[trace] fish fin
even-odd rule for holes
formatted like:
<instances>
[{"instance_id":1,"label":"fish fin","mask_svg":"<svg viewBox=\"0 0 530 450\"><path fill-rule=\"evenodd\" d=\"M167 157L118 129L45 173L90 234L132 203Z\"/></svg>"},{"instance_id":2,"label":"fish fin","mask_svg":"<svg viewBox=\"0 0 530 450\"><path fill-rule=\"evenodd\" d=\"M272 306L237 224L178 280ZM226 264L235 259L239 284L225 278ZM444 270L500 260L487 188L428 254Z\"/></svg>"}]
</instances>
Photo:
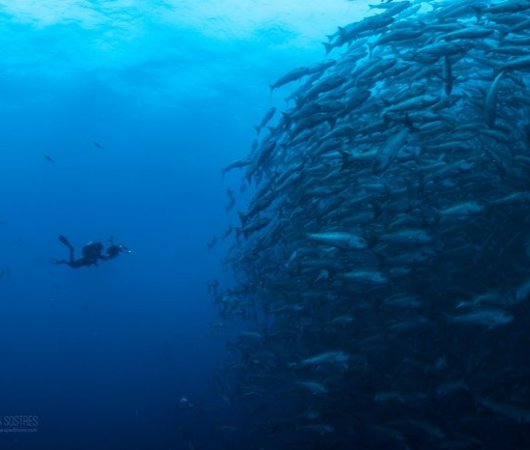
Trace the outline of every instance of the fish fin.
<instances>
[{"instance_id":1,"label":"fish fin","mask_svg":"<svg viewBox=\"0 0 530 450\"><path fill-rule=\"evenodd\" d=\"M373 53L373 51L377 44L376 42L372 42L367 44L369 51L369 58L372 59Z\"/></svg>"},{"instance_id":2,"label":"fish fin","mask_svg":"<svg viewBox=\"0 0 530 450\"><path fill-rule=\"evenodd\" d=\"M407 128L412 132L418 131L419 130L415 127L410 119L408 112L406 115L405 113L404 123Z\"/></svg>"},{"instance_id":3,"label":"fish fin","mask_svg":"<svg viewBox=\"0 0 530 450\"><path fill-rule=\"evenodd\" d=\"M351 164L351 159L350 155L347 151L343 150L339 150L341 157L342 162L341 167L341 171L347 169Z\"/></svg>"},{"instance_id":4,"label":"fish fin","mask_svg":"<svg viewBox=\"0 0 530 450\"><path fill-rule=\"evenodd\" d=\"M478 6L470 6L470 7L475 13L475 17L476 15L477 22L480 21L481 15L482 17L483 10L482 8L477 5Z\"/></svg>"},{"instance_id":5,"label":"fish fin","mask_svg":"<svg viewBox=\"0 0 530 450\"><path fill-rule=\"evenodd\" d=\"M326 121L330 126L331 130L333 130L335 126L337 118L330 116Z\"/></svg>"},{"instance_id":6,"label":"fish fin","mask_svg":"<svg viewBox=\"0 0 530 450\"><path fill-rule=\"evenodd\" d=\"M238 215L241 222L243 226L244 226L247 220L248 220L248 216L241 211L238 211Z\"/></svg>"},{"instance_id":7,"label":"fish fin","mask_svg":"<svg viewBox=\"0 0 530 450\"><path fill-rule=\"evenodd\" d=\"M327 42L322 42L323 46L325 47L326 55L330 53L332 51L333 47L333 45L332 44Z\"/></svg>"},{"instance_id":8,"label":"fish fin","mask_svg":"<svg viewBox=\"0 0 530 450\"><path fill-rule=\"evenodd\" d=\"M286 125L286 127L290 127L289 126L291 122L291 118L289 114L287 112L281 111L281 113Z\"/></svg>"}]
</instances>

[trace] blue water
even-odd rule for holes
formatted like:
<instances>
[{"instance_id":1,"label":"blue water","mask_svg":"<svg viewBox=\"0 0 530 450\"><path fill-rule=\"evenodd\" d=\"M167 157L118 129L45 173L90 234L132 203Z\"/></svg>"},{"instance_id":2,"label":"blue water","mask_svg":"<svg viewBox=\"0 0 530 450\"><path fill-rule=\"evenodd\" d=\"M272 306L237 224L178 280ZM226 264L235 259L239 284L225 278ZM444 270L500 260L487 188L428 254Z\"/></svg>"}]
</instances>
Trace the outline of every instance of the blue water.
<instances>
[{"instance_id":1,"label":"blue water","mask_svg":"<svg viewBox=\"0 0 530 450\"><path fill-rule=\"evenodd\" d=\"M321 30L333 31L339 11L355 15L355 8L346 3L331 15L323 9L324 24L298 42L301 32L282 23L246 25L245 33L231 33L231 23L218 36L207 28L217 24L215 16L206 22L179 21L177 2L53 2L41 3L0 1L1 56L0 67L0 223L0 271L6 269L0 283L0 417L35 416L38 423L31 432L0 432L0 449L187 449L192 437L196 449L222 447L210 436L218 400L212 388L216 367L226 354L223 340L210 335L210 323L217 321L206 287L208 280L227 278L221 263L225 243L208 252L206 242L230 221L225 208L225 190L230 181L221 178L221 167L247 154L254 136L253 128L267 108L278 103L285 94L271 96L267 85L295 66L322 60ZM56 239L60 233L66 235L78 252L90 240L106 242L110 235L133 250L131 254L77 270L50 264L50 258L67 258L67 249ZM190 414L180 401L184 397L205 405L205 414Z\"/></svg>"}]
</instances>

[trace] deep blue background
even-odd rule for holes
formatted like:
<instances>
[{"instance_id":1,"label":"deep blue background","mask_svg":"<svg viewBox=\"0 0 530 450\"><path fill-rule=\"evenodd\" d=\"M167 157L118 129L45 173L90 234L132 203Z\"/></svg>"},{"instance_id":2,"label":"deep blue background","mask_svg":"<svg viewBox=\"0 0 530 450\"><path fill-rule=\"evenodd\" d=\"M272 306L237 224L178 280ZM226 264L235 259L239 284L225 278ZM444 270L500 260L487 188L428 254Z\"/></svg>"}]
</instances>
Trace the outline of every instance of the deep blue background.
<instances>
[{"instance_id":1,"label":"deep blue background","mask_svg":"<svg viewBox=\"0 0 530 450\"><path fill-rule=\"evenodd\" d=\"M177 118L170 110L129 118L130 105L96 82L48 91L54 101L38 103L30 102L3 118L0 186L3 193L2 215L0 267L10 267L10 278L0 279L0 389L2 399L0 415L39 415L40 427L36 436L4 436L8 439L35 440L60 449L63 439L67 448L102 448L99 441L109 441L109 448L116 448L116 441L132 439L134 433L161 436L160 429L170 429L180 395L195 396L207 392L211 370L223 347L208 336L208 324L214 317L205 283L219 272L220 252L207 254L206 242L226 220L220 172L223 156L212 153L213 139L186 131L201 128L204 117ZM78 249L88 240L106 240L111 233L135 252L111 262L77 270L49 264L50 256L66 257L67 251L57 240L58 233L66 234ZM69 440L77 442L82 435L87 447L69 444ZM55 165L44 160L44 153L53 156ZM105 145L102 150L93 145L94 139Z\"/></svg>"},{"instance_id":2,"label":"deep blue background","mask_svg":"<svg viewBox=\"0 0 530 450\"><path fill-rule=\"evenodd\" d=\"M219 402L212 389L212 377L225 352L222 337L209 335L209 324L217 319L205 286L210 279L230 282L221 265L226 242L209 252L205 243L234 220L235 212L225 212L227 185L238 192L241 184L236 173L222 180L221 167L247 154L255 135L253 127L272 104L281 107L287 89L270 95L267 85L292 67L322 61L321 35L305 47L289 47L289 33L277 30L254 40L218 41L175 27L152 25L137 39L126 39L113 51L102 51L94 42L105 41L100 30L89 30L70 22L40 26L20 22L4 12L0 16L3 55L0 67L0 221L0 270L8 266L11 274L0 279L0 415L38 415L38 432L30 434L0 434L0 448L13 449L167 449L186 448L188 429L197 448L220 448L219 443L208 438L208 430L230 418L215 419ZM89 240L106 240L111 234L134 252L98 266L76 270L50 264L50 257L66 258L67 250L56 238L64 233L78 250ZM180 397L203 400L207 412L199 417L179 408ZM52 156L52 164L43 155Z\"/></svg>"}]
</instances>

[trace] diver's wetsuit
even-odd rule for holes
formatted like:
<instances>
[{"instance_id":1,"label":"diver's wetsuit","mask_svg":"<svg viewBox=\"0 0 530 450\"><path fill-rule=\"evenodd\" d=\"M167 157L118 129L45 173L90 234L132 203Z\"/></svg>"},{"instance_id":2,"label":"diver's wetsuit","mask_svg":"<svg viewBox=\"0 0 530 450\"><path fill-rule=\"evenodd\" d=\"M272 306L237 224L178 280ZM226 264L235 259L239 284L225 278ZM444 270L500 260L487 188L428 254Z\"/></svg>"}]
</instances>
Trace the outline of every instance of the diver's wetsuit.
<instances>
[{"instance_id":1,"label":"diver's wetsuit","mask_svg":"<svg viewBox=\"0 0 530 450\"><path fill-rule=\"evenodd\" d=\"M86 266L97 265L99 260L107 260L115 258L122 252L129 252L123 245L112 244L107 250L107 255L103 255L103 245L99 242L91 242L84 246L82 250L83 257L74 260L74 248L72 245L64 236L60 235L59 238L60 242L69 248L70 256L69 260L52 260L52 263L57 264L65 264L75 269Z\"/></svg>"}]
</instances>

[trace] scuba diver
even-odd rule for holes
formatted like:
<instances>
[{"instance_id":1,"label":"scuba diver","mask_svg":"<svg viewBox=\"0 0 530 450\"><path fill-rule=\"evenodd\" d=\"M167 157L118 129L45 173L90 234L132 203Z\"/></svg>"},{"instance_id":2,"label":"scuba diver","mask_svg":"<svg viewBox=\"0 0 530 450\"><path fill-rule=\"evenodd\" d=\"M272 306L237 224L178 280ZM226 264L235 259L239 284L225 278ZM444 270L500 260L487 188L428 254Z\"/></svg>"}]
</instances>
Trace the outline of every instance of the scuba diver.
<instances>
[{"instance_id":1,"label":"scuba diver","mask_svg":"<svg viewBox=\"0 0 530 450\"><path fill-rule=\"evenodd\" d=\"M115 244L112 237L109 239L110 245L106 250L106 254L103 254L103 244L100 242L88 242L82 249L82 257L77 259L74 258L74 248L67 238L61 235L58 238L60 242L64 244L69 250L69 260L61 259L62 260L52 259L51 262L56 265L63 264L67 265L75 269L86 266L98 265L98 260L108 260L116 258L121 253L131 253L131 251L121 244Z\"/></svg>"}]
</instances>

